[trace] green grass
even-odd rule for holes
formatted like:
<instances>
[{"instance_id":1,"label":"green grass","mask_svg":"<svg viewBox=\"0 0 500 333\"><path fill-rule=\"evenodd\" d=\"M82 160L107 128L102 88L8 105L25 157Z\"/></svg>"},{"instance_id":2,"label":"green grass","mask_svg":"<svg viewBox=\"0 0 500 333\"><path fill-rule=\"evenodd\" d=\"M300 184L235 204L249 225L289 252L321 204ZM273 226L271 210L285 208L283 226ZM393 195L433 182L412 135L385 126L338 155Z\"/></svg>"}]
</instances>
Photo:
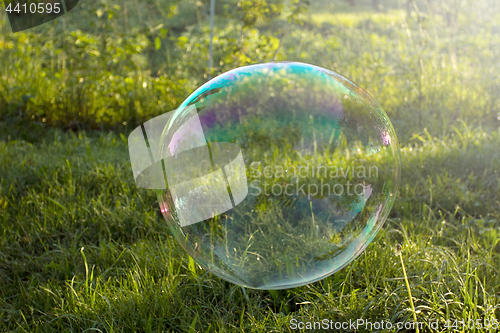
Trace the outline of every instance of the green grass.
<instances>
[{"instance_id":1,"label":"green grass","mask_svg":"<svg viewBox=\"0 0 500 333\"><path fill-rule=\"evenodd\" d=\"M369 19L376 23L389 24L395 23L396 24L401 24L401 17L405 14L401 11L397 11L395 10L388 13L358 13L360 12L352 13L335 13L323 12L317 13L312 15L312 19L315 24L332 23L336 25L348 27L353 27L358 25Z\"/></svg>"},{"instance_id":2,"label":"green grass","mask_svg":"<svg viewBox=\"0 0 500 333\"><path fill-rule=\"evenodd\" d=\"M0 42L0 331L15 332L270 332L290 331L291 320L310 322L326 319L341 322L360 319L373 322L438 321L438 329L425 326L419 332L469 332L463 325L444 327L458 320L500 321L500 110L499 106L500 8L496 1L463 1L457 7L450 1L415 1L420 11L404 15L408 9L393 1L377 14L371 10L371 1L358 0L356 8L341 0L317 0L292 25L286 20L290 8L280 17L243 26L241 18L249 12L218 8L214 44L214 75L239 66L276 59L309 62L340 72L370 92L390 116L402 145L402 180L394 207L382 230L359 258L343 269L322 281L298 288L276 291L249 290L230 284L201 269L178 245L159 212L155 193L135 187L125 140L131 129L158 114L172 110L207 79L208 1L181 1L179 7L155 11L155 1L124 0L121 8L113 7L108 0L86 1L82 11L14 36L3 24ZM7 19L1 10L0 21Z\"/></svg>"},{"instance_id":3,"label":"green grass","mask_svg":"<svg viewBox=\"0 0 500 333\"><path fill-rule=\"evenodd\" d=\"M46 130L37 144L11 140L0 141L0 173L2 177L0 196L0 327L7 331L48 332L78 331L135 332L191 331L195 332L238 331L242 332L289 331L290 320L307 321L335 320L411 321L413 317L400 259L395 253L398 244L402 244L402 252L417 319L438 321L441 332L447 320L500 320L500 280L498 272L500 265L499 132L489 132L462 124L440 139L427 136L423 133L402 149L403 165L402 182L396 203L384 227L362 255L344 269L321 281L303 287L280 291L246 290L224 281L201 269L190 259L173 239L164 220L157 215L155 194L135 187L128 159L125 137L112 133L65 133L59 130Z\"/></svg>"}]
</instances>

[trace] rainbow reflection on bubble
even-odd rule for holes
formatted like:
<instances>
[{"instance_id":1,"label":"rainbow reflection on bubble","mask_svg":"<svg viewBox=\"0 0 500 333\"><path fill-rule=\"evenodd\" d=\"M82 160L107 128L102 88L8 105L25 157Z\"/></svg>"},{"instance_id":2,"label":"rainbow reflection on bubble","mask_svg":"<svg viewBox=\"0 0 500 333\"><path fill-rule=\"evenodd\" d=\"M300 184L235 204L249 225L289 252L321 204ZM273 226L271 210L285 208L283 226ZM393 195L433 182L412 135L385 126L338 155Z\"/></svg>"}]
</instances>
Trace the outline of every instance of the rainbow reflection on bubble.
<instances>
[{"instance_id":1,"label":"rainbow reflection on bubble","mask_svg":"<svg viewBox=\"0 0 500 333\"><path fill-rule=\"evenodd\" d=\"M385 220L394 202L400 175L400 157L395 132L385 112L364 90L343 76L322 68L302 63L280 62L241 67L216 77L189 96L173 114L164 129L159 144L158 155L163 161L166 189L157 191L162 212L175 237L188 253L203 267L221 278L246 287L261 289L280 289L300 286L325 278L354 260L373 239Z\"/></svg>"}]
</instances>

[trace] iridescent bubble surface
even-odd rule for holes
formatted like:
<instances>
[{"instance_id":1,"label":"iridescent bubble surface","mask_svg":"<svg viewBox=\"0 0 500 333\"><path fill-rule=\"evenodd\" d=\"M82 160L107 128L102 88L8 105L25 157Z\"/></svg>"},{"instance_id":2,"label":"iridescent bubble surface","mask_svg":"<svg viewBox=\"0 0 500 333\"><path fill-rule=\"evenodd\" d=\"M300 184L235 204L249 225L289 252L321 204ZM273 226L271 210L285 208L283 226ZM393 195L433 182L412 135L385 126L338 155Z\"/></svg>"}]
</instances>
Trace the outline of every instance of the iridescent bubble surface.
<instances>
[{"instance_id":1,"label":"iridescent bubble surface","mask_svg":"<svg viewBox=\"0 0 500 333\"><path fill-rule=\"evenodd\" d=\"M161 135L157 154L163 162L166 189L158 191L159 202L164 216L179 243L201 266L224 279L243 286L260 289L280 289L300 286L325 278L354 260L374 238L393 205L400 175L400 157L395 132L385 112L363 89L339 74L316 66L301 63L283 62L247 66L227 72L206 83L185 100L170 118Z\"/></svg>"}]
</instances>

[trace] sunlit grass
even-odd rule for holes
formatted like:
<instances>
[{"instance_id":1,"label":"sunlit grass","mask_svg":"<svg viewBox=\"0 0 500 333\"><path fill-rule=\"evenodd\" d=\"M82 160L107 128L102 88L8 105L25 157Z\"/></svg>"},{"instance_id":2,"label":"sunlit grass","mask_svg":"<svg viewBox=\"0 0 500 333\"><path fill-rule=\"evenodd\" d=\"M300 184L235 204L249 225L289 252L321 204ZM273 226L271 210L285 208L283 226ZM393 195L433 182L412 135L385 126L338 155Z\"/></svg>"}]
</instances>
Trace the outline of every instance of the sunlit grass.
<instances>
[{"instance_id":1,"label":"sunlit grass","mask_svg":"<svg viewBox=\"0 0 500 333\"><path fill-rule=\"evenodd\" d=\"M498 98L499 15L493 1L486 12L469 12L461 6L456 25L446 23L442 12L432 21L425 15L400 21L405 13L392 8L375 14L366 0L351 8L346 1L325 1L335 6L323 7L314 1L310 14L302 14L303 24L291 24L276 59L309 62L340 72L366 88L388 113L402 142L402 180L395 205L381 232L357 260L325 280L307 286L283 291L246 290L223 281L200 268L175 242L163 219L158 216L156 194L135 187L127 153L127 129L177 106L206 79L207 49L207 16L197 17L195 1L185 2L173 18L146 17L149 10L139 1L129 0L109 22L90 11L73 22L68 17L13 36L5 23L0 38L0 331L39 332L153 332L290 331L290 321L352 320L389 321L437 321L441 330L454 321L500 321L500 143ZM244 35L237 19L216 22L215 56L216 74L240 65L243 58L255 63L271 59L287 24L287 10L282 17ZM400 259L393 251L400 243L408 282L407 287ZM116 132L71 132L83 129L113 128ZM456 332L473 331L458 325L447 331ZM163 37L158 26L162 21L169 32ZM86 5L104 6L104 2L86 1ZM123 30L121 24L136 25L136 29ZM156 37L161 38L161 47L156 50ZM119 14L128 7L127 19ZM0 10L0 21L7 19Z\"/></svg>"},{"instance_id":2,"label":"sunlit grass","mask_svg":"<svg viewBox=\"0 0 500 333\"><path fill-rule=\"evenodd\" d=\"M380 24L387 25L401 24L403 15L407 15L403 10L391 10L386 13L360 12L344 13L335 13L334 9L332 12L319 12L311 15L313 22L317 24L329 23L335 25L347 27L354 27L368 19L375 23Z\"/></svg>"},{"instance_id":3,"label":"sunlit grass","mask_svg":"<svg viewBox=\"0 0 500 333\"><path fill-rule=\"evenodd\" d=\"M75 134L51 130L40 136L37 144L11 140L0 142L0 231L0 319L5 330L49 332L95 330L111 332L188 331L212 332L220 331L258 332L274 330L287 331L291 320L309 321L334 320L413 321L413 313L420 320L438 321L441 328L450 320L499 320L500 263L499 140L499 132L488 132L460 124L445 137L435 138L422 133L402 149L403 165L402 182L396 203L384 227L362 256L345 268L326 279L308 286L282 291L244 291L239 287L223 281L198 267L173 239L164 221L157 215L155 194L135 187L128 160L126 143L117 133ZM398 243L402 245L402 253L415 310L411 308L400 259L393 253Z\"/></svg>"}]
</instances>

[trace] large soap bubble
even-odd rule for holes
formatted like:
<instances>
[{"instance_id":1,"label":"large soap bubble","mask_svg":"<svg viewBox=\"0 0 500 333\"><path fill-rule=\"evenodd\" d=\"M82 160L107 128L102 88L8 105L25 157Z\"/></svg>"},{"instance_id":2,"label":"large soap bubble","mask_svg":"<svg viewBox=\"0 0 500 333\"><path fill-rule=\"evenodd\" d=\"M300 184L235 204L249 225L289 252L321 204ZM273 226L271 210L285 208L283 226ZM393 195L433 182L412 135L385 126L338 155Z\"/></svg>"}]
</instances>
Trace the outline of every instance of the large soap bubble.
<instances>
[{"instance_id":1,"label":"large soap bubble","mask_svg":"<svg viewBox=\"0 0 500 333\"><path fill-rule=\"evenodd\" d=\"M325 278L354 260L373 239L385 220L393 204L400 174L400 157L395 132L387 116L379 105L361 88L346 78L334 72L308 64L283 62L254 65L232 70L209 81L188 97L170 118L162 133L158 149L167 188L158 193L161 210L179 243L203 268L226 280L247 287L261 289L280 289L300 286Z\"/></svg>"}]
</instances>

